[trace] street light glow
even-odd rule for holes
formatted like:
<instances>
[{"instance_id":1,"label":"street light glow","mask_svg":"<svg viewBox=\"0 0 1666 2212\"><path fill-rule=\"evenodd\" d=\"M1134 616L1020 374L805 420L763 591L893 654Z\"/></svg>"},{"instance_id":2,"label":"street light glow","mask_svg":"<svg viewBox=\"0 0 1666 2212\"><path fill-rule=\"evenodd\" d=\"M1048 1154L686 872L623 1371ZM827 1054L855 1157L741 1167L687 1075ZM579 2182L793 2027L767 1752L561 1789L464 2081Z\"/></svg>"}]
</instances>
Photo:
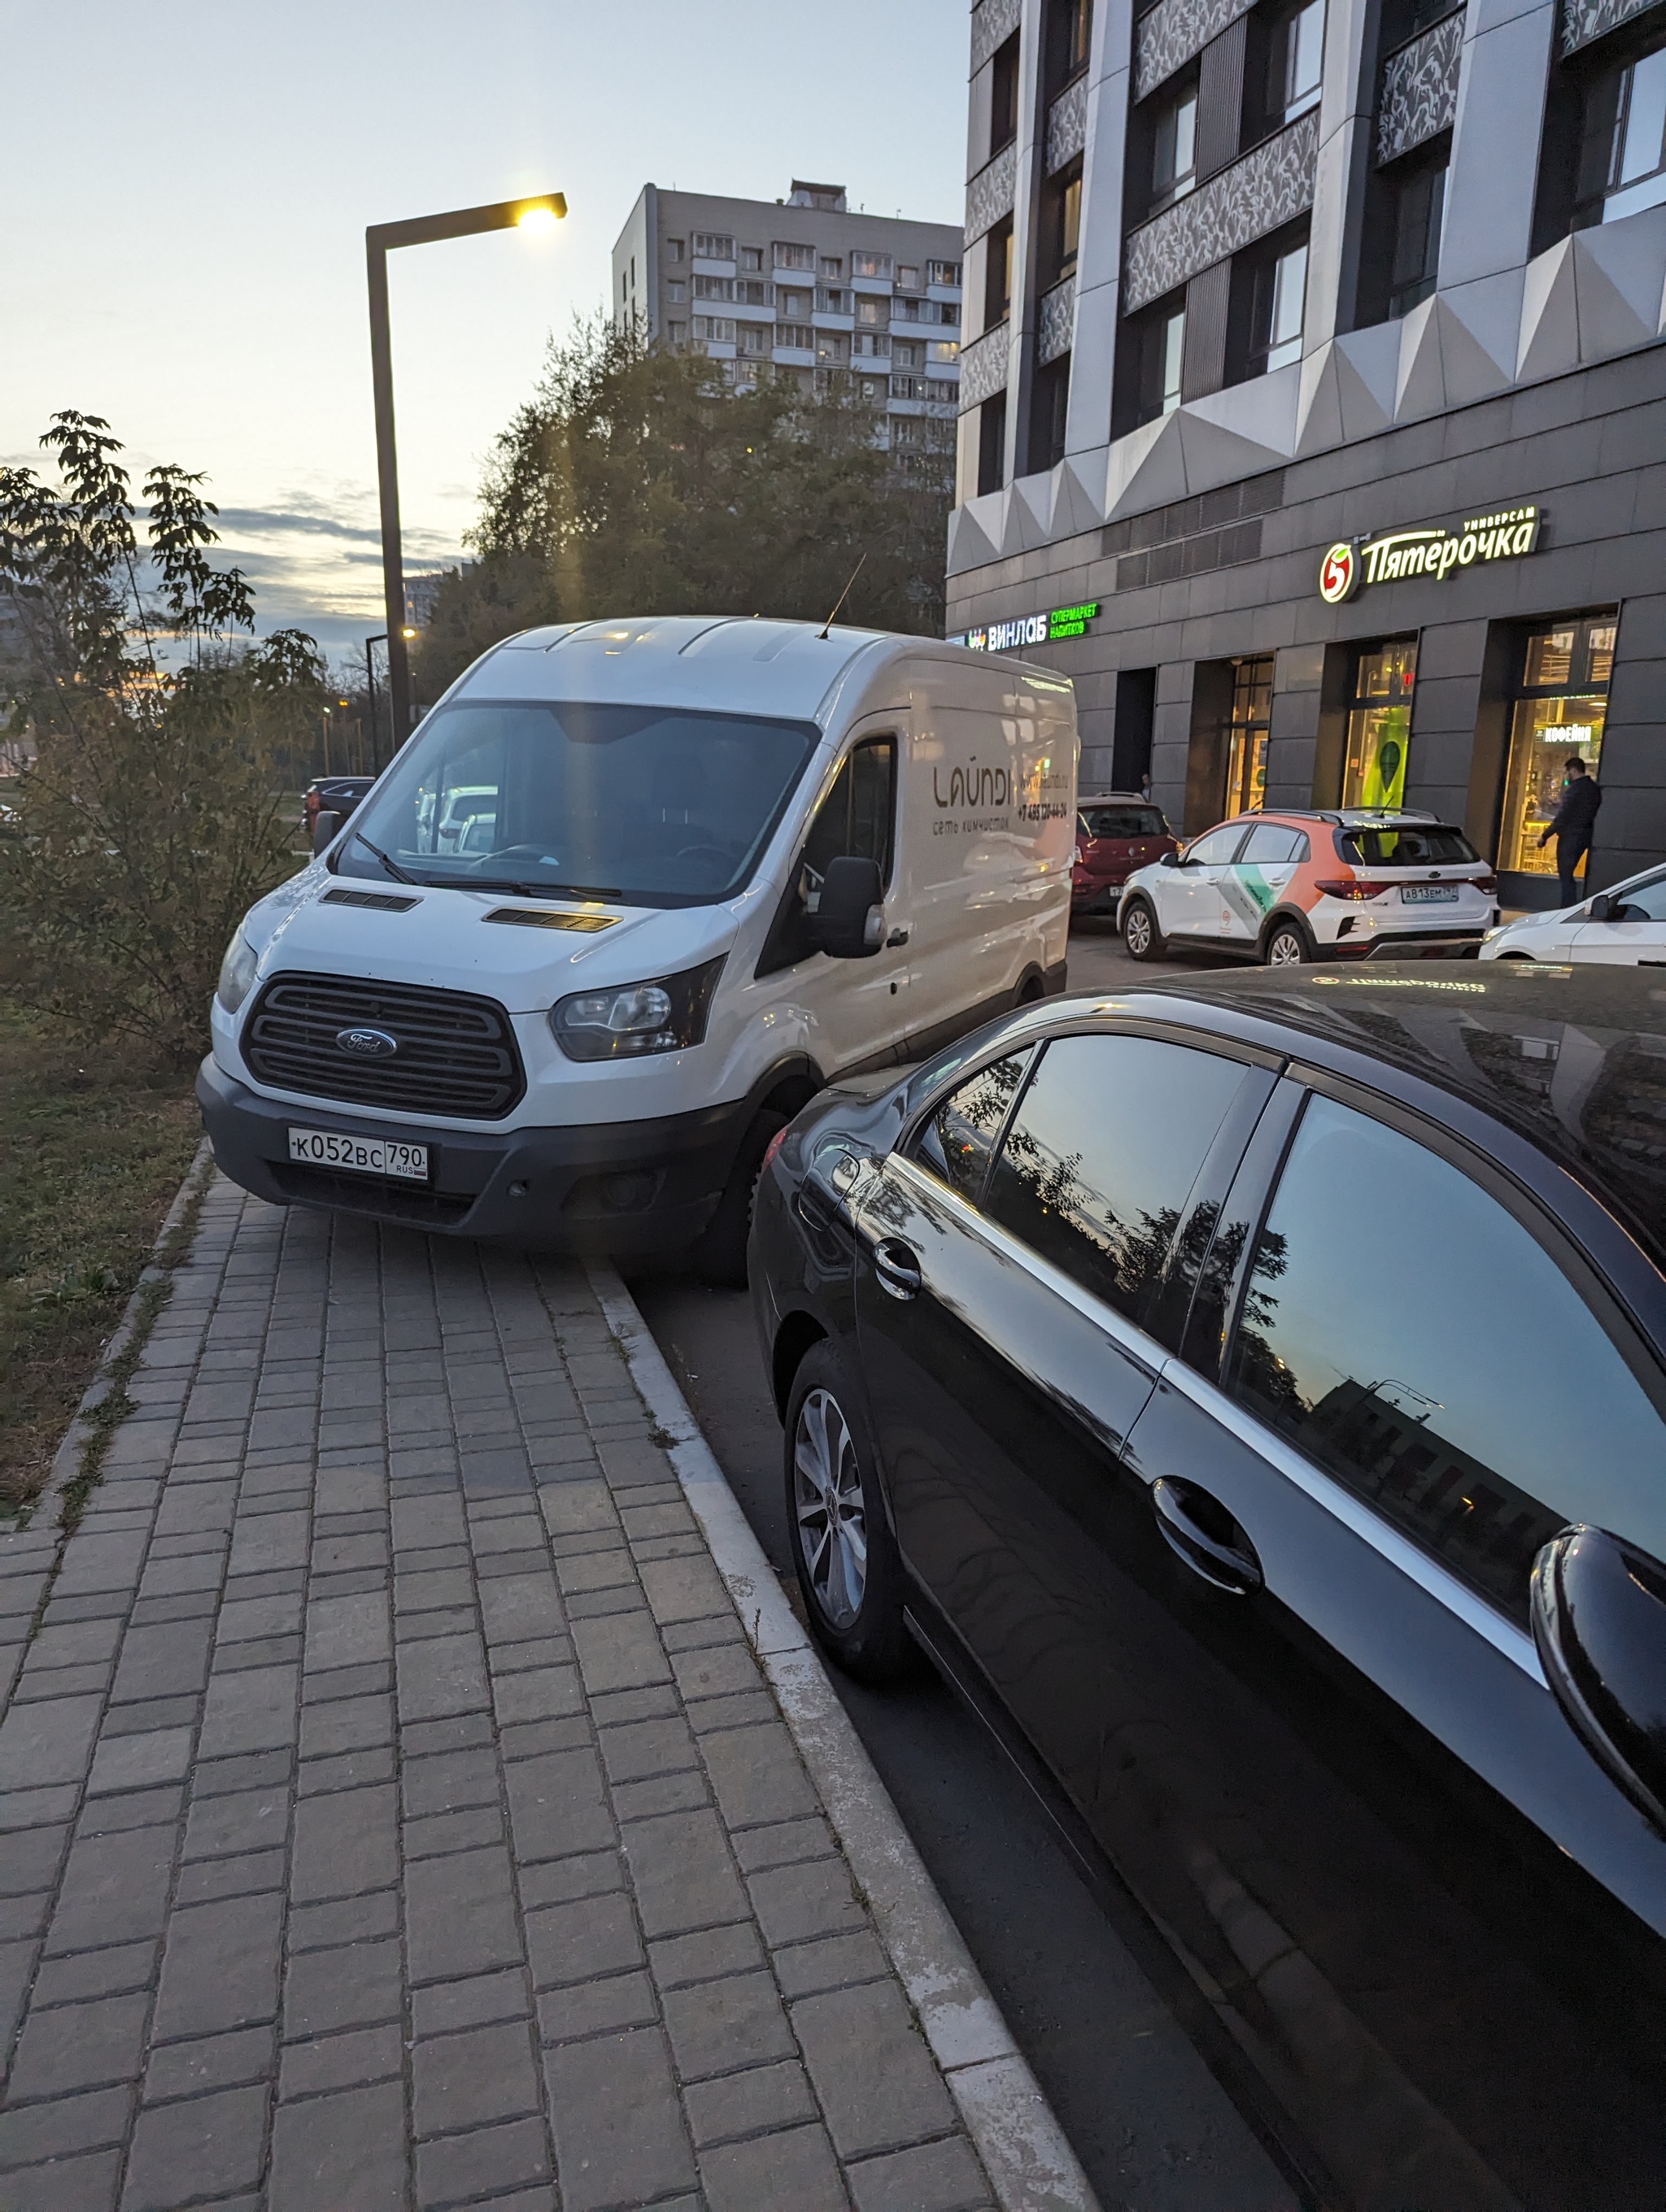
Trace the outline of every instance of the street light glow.
<instances>
[{"instance_id":1,"label":"street light glow","mask_svg":"<svg viewBox=\"0 0 1666 2212\"><path fill-rule=\"evenodd\" d=\"M517 227L525 232L534 233L551 231L556 228L557 219L555 210L548 205L534 205L523 210L517 217Z\"/></svg>"}]
</instances>

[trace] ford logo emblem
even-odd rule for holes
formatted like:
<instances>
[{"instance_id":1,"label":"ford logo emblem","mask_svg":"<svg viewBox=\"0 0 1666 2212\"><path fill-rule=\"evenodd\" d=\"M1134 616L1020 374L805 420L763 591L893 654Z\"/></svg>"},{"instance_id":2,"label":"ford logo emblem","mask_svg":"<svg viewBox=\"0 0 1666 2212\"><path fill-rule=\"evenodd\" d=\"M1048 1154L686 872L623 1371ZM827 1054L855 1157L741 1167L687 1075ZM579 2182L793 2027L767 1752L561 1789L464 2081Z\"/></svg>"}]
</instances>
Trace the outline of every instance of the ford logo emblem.
<instances>
[{"instance_id":1,"label":"ford logo emblem","mask_svg":"<svg viewBox=\"0 0 1666 2212\"><path fill-rule=\"evenodd\" d=\"M355 1056L380 1060L392 1057L398 1050L398 1039L385 1031L369 1028L348 1028L337 1032L335 1041L338 1048Z\"/></svg>"}]
</instances>

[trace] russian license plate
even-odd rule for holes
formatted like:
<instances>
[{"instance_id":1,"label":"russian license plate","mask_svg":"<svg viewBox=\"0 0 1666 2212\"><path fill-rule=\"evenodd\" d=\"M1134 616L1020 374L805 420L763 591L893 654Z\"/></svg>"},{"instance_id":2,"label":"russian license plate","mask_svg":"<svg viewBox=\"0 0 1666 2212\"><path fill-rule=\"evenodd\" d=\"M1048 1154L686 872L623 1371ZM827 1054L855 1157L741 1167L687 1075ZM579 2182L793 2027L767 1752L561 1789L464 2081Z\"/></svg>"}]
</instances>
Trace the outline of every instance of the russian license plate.
<instances>
[{"instance_id":1,"label":"russian license plate","mask_svg":"<svg viewBox=\"0 0 1666 2212\"><path fill-rule=\"evenodd\" d=\"M328 1167L349 1172L425 1183L429 1178L429 1146L385 1139L362 1139L337 1133L290 1127L289 1131L289 1158L292 1162Z\"/></svg>"},{"instance_id":2,"label":"russian license plate","mask_svg":"<svg viewBox=\"0 0 1666 2212\"><path fill-rule=\"evenodd\" d=\"M1401 893L1403 904L1426 904L1457 902L1460 894L1456 885L1430 884L1402 884Z\"/></svg>"}]
</instances>

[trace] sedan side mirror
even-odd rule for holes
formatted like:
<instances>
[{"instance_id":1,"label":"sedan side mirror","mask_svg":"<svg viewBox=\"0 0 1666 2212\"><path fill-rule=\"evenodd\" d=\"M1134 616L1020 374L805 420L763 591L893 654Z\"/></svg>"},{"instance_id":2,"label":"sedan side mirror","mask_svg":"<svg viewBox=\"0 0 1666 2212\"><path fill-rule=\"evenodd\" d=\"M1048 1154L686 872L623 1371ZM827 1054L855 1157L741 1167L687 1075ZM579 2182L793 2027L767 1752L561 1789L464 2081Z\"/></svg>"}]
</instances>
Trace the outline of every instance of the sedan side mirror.
<instances>
[{"instance_id":1,"label":"sedan side mirror","mask_svg":"<svg viewBox=\"0 0 1666 2212\"><path fill-rule=\"evenodd\" d=\"M884 941L883 884L878 863L871 858L847 855L830 860L824 875L817 912L806 916L810 941L818 949L836 958L862 958L877 954Z\"/></svg>"},{"instance_id":2,"label":"sedan side mirror","mask_svg":"<svg viewBox=\"0 0 1666 2212\"><path fill-rule=\"evenodd\" d=\"M1183 864L1180 854L1173 850L1166 850L1159 857L1158 865L1166 867L1177 867Z\"/></svg>"},{"instance_id":3,"label":"sedan side mirror","mask_svg":"<svg viewBox=\"0 0 1666 2212\"><path fill-rule=\"evenodd\" d=\"M315 855L321 854L334 839L341 825L344 817L339 812L320 809L314 819L313 836L313 850Z\"/></svg>"},{"instance_id":4,"label":"sedan side mirror","mask_svg":"<svg viewBox=\"0 0 1666 2212\"><path fill-rule=\"evenodd\" d=\"M1596 922L1606 922L1617 919L1617 910L1620 903L1612 893L1596 894L1590 901L1588 908L1588 920Z\"/></svg>"},{"instance_id":5,"label":"sedan side mirror","mask_svg":"<svg viewBox=\"0 0 1666 2212\"><path fill-rule=\"evenodd\" d=\"M1666 1565L1607 1532L1582 1524L1569 1528L1540 1550L1531 1571L1530 1617L1535 1643L1551 1692L1588 1751L1659 1835L1666 1838Z\"/></svg>"}]
</instances>

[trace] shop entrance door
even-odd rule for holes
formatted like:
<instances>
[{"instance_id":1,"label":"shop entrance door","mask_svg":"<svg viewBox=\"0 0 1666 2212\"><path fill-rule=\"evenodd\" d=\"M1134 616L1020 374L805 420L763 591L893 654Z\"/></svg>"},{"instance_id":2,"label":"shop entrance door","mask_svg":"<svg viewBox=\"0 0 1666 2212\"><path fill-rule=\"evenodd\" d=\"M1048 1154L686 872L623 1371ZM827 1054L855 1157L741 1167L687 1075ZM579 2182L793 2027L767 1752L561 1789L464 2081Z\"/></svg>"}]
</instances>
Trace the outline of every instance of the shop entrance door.
<instances>
[{"instance_id":1,"label":"shop entrance door","mask_svg":"<svg viewBox=\"0 0 1666 2212\"><path fill-rule=\"evenodd\" d=\"M1228 762L1225 811L1226 817L1261 810L1265 803L1267 755L1274 668L1274 657L1268 654L1234 663L1232 698L1228 731Z\"/></svg>"},{"instance_id":2,"label":"shop entrance door","mask_svg":"<svg viewBox=\"0 0 1666 2212\"><path fill-rule=\"evenodd\" d=\"M1526 640L1518 696L1512 714L1510 748L1505 781L1498 861L1499 870L1553 884L1557 873L1555 842L1540 843L1561 799L1569 757L1577 755L1585 762L1588 774L1597 776L1618 619L1613 611L1582 617L1566 617L1533 631ZM1505 903L1513 903L1505 885Z\"/></svg>"},{"instance_id":3,"label":"shop entrance door","mask_svg":"<svg viewBox=\"0 0 1666 2212\"><path fill-rule=\"evenodd\" d=\"M1392 810L1403 807L1417 649L1416 637L1405 637L1361 648L1357 659L1353 704L1349 714L1341 797L1343 807Z\"/></svg>"}]
</instances>

